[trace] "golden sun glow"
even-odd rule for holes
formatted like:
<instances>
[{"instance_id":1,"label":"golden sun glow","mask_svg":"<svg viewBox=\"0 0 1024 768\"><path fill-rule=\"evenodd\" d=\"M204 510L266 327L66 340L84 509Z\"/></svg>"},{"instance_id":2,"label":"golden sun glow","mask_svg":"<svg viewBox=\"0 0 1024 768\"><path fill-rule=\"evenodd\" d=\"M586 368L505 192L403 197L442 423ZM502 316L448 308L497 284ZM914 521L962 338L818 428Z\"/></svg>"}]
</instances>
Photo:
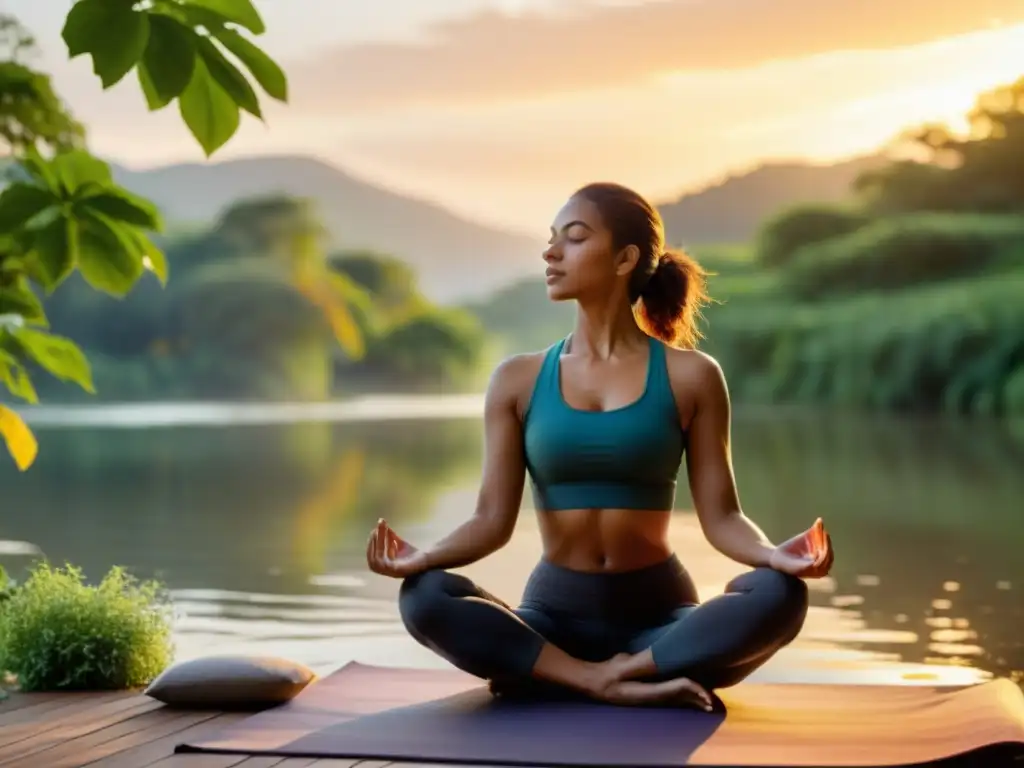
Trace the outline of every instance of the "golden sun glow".
<instances>
[{"instance_id":1,"label":"golden sun glow","mask_svg":"<svg viewBox=\"0 0 1024 768\"><path fill-rule=\"evenodd\" d=\"M933 42L878 49L861 48L773 60L756 66L661 72L627 82L594 83L571 91L518 92L446 103L413 102L319 114L291 108L269 111L266 126L250 119L222 157L297 152L316 155L357 176L398 192L437 201L457 213L484 223L533 233L543 231L568 190L592 178L614 178L659 199L674 198L731 172L741 172L765 161L805 159L824 163L878 151L907 129L928 122L944 122L957 131L979 93L1013 81L1024 74L1024 24L993 25ZM98 121L91 134L94 149L132 163L170 162L193 157L196 150L175 120L161 132L161 115L150 116L145 134L105 128Z\"/></svg>"}]
</instances>

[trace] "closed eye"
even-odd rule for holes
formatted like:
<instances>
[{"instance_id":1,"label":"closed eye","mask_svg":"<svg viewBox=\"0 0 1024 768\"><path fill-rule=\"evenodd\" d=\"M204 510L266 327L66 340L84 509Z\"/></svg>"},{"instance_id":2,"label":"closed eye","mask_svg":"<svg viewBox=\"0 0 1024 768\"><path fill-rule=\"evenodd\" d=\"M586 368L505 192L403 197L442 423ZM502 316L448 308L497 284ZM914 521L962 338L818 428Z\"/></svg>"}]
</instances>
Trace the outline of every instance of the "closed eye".
<instances>
[{"instance_id":1,"label":"closed eye","mask_svg":"<svg viewBox=\"0 0 1024 768\"><path fill-rule=\"evenodd\" d=\"M570 242L581 242L593 231L591 227L584 222L579 220L574 220L566 224L561 228L561 232L566 233ZM551 229L551 237L549 244L553 243L557 236L556 230L553 226Z\"/></svg>"}]
</instances>

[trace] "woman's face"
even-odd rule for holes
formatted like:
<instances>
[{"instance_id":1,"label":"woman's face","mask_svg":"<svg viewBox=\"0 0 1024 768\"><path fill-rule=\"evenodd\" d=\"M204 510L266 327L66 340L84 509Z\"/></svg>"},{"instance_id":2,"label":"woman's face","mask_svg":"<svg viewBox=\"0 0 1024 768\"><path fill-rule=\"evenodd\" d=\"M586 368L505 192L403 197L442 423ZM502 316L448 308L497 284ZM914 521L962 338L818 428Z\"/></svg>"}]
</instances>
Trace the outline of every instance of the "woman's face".
<instances>
[{"instance_id":1,"label":"woman's face","mask_svg":"<svg viewBox=\"0 0 1024 768\"><path fill-rule=\"evenodd\" d=\"M612 233L606 228L596 206L588 200L574 197L569 200L557 215L552 225L549 246L544 253L544 259L547 264L546 279L548 298L555 301L574 300L586 296L608 294L623 277L627 277L635 261L626 254L614 254Z\"/></svg>"}]
</instances>

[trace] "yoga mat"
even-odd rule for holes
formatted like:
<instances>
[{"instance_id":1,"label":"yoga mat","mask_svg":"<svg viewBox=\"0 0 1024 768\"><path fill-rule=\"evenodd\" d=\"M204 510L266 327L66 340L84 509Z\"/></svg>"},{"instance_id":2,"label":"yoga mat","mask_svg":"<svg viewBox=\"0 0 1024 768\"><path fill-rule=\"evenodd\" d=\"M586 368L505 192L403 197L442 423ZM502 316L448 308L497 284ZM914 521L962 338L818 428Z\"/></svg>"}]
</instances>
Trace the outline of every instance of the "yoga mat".
<instances>
[{"instance_id":1,"label":"yoga mat","mask_svg":"<svg viewBox=\"0 0 1024 768\"><path fill-rule=\"evenodd\" d=\"M725 711L708 713L680 708L633 708L572 701L526 702L493 698L479 680L459 671L378 667L353 663L310 685L292 702L254 715L210 736L180 744L175 751L278 756L537 766L634 766L666 768L681 766L901 766L932 762L995 745L1024 754L1024 693L1006 679L955 689L912 686L856 686L745 683L720 692Z\"/></svg>"}]
</instances>

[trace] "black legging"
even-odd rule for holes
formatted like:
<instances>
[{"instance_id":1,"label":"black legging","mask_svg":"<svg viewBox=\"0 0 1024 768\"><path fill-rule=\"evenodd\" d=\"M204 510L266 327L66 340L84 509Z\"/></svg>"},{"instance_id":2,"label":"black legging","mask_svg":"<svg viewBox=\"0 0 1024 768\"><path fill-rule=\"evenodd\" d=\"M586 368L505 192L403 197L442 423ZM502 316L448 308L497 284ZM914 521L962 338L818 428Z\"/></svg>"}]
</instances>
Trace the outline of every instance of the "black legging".
<instances>
[{"instance_id":1,"label":"black legging","mask_svg":"<svg viewBox=\"0 0 1024 768\"><path fill-rule=\"evenodd\" d=\"M710 689L734 686L795 638L803 626L808 606L808 590L803 580L764 567L749 571L730 581L724 593L700 604L693 582L676 557L657 565L625 573L596 574L572 571L542 560L532 573L519 608L513 609L463 576L439 570L427 571L403 581L399 601L401 618L412 636L455 666L482 679L504 683L527 682L545 640L580 660L601 661L621 652L636 653L651 648L657 670L656 679L687 677Z\"/></svg>"}]
</instances>

